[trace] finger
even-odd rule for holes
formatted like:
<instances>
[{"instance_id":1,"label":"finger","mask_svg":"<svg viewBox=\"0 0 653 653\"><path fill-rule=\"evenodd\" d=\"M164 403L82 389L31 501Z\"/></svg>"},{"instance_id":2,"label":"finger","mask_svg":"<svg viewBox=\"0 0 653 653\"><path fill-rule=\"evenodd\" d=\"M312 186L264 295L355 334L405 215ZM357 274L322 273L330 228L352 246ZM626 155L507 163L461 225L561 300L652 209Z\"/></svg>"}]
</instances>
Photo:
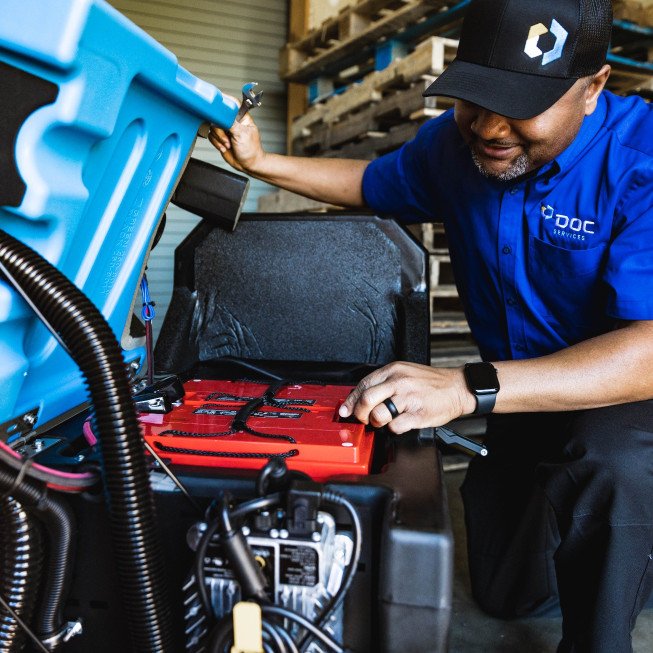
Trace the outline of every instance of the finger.
<instances>
[{"instance_id":1,"label":"finger","mask_svg":"<svg viewBox=\"0 0 653 653\"><path fill-rule=\"evenodd\" d=\"M210 134L209 133L208 139L211 144L219 151L224 154L226 152L226 148L222 144L220 141Z\"/></svg>"},{"instance_id":2,"label":"finger","mask_svg":"<svg viewBox=\"0 0 653 653\"><path fill-rule=\"evenodd\" d=\"M386 376L385 368L381 368L366 377L352 390L339 409L340 416L345 418L351 415L362 394L371 386L381 382L385 380Z\"/></svg>"},{"instance_id":3,"label":"finger","mask_svg":"<svg viewBox=\"0 0 653 653\"><path fill-rule=\"evenodd\" d=\"M383 401L382 403L374 407L369 414L369 423L376 428L388 425L395 419Z\"/></svg>"},{"instance_id":4,"label":"finger","mask_svg":"<svg viewBox=\"0 0 653 653\"><path fill-rule=\"evenodd\" d=\"M212 142L216 142L227 149L231 149L231 139L225 131L221 129L216 128L209 133L209 138Z\"/></svg>"},{"instance_id":5,"label":"finger","mask_svg":"<svg viewBox=\"0 0 653 653\"><path fill-rule=\"evenodd\" d=\"M415 417L411 414L407 412L401 414L387 425L387 428L393 433L399 435L406 433L416 427L416 422Z\"/></svg>"},{"instance_id":6,"label":"finger","mask_svg":"<svg viewBox=\"0 0 653 653\"><path fill-rule=\"evenodd\" d=\"M353 408L353 414L362 422L367 423L370 419L372 412L375 411L375 417L378 419L381 415L389 418L384 423L391 420L392 416L388 408L383 403L384 400L394 395L394 384L386 381L370 387L362 392ZM397 405L397 409L401 411L401 406Z\"/></svg>"}]
</instances>

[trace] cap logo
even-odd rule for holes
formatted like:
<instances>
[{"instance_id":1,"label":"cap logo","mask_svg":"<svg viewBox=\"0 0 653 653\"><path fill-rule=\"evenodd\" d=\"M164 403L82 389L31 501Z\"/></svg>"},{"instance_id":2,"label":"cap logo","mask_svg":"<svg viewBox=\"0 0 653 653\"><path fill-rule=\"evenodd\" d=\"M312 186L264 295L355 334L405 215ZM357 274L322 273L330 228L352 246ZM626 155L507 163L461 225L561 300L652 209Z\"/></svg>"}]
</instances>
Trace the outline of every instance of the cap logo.
<instances>
[{"instance_id":1,"label":"cap logo","mask_svg":"<svg viewBox=\"0 0 653 653\"><path fill-rule=\"evenodd\" d=\"M553 18L551 26L548 30L542 23L538 23L530 27L524 50L525 53L531 58L536 58L542 55L542 60L541 65L544 66L560 58L569 33ZM544 52L537 46L540 37L550 31L556 38L555 44L551 50Z\"/></svg>"}]
</instances>

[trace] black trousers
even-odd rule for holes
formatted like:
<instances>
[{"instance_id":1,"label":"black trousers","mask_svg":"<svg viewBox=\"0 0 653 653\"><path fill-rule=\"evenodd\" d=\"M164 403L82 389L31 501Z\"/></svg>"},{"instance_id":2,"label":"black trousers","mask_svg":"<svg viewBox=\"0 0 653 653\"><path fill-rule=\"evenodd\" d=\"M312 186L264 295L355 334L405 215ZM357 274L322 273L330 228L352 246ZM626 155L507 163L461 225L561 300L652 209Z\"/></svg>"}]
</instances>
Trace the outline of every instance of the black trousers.
<instances>
[{"instance_id":1,"label":"black trousers","mask_svg":"<svg viewBox=\"0 0 653 653\"><path fill-rule=\"evenodd\" d=\"M559 601L563 619L563 636L558 652L626 653L632 650L631 633L637 617L653 588L653 400L574 413L490 415L486 442L490 453L486 458L473 458L461 490L464 504L473 595L483 609L496 617L511 618L544 611Z\"/></svg>"}]
</instances>

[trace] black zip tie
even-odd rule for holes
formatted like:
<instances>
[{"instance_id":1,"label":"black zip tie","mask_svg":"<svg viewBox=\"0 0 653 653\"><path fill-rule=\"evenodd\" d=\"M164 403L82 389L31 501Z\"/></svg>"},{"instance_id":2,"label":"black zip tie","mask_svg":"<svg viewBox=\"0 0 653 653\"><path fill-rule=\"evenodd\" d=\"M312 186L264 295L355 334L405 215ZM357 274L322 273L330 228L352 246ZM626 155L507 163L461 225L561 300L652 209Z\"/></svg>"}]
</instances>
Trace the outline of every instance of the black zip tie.
<instances>
[{"instance_id":1,"label":"black zip tie","mask_svg":"<svg viewBox=\"0 0 653 653\"><path fill-rule=\"evenodd\" d=\"M240 458L268 459L277 458L289 458L299 455L299 451L294 449L284 453L252 453L220 452L179 448L166 446L156 440L154 443L157 448L165 453L170 453L186 455L193 455L211 457Z\"/></svg>"},{"instance_id":2,"label":"black zip tie","mask_svg":"<svg viewBox=\"0 0 653 653\"><path fill-rule=\"evenodd\" d=\"M13 495L13 493L22 483L26 475L28 470L32 463L30 458L24 458L22 464L15 477L10 487L4 493L0 495L0 500L3 500Z\"/></svg>"}]
</instances>

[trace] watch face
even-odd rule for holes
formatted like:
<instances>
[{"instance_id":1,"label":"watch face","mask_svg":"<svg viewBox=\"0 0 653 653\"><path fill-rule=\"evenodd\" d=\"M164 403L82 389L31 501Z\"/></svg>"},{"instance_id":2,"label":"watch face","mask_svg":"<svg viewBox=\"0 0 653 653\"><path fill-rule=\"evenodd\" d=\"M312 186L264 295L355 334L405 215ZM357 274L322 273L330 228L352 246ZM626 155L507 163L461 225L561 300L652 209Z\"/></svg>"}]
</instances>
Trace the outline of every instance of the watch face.
<instances>
[{"instance_id":1,"label":"watch face","mask_svg":"<svg viewBox=\"0 0 653 653\"><path fill-rule=\"evenodd\" d=\"M471 390L476 394L489 394L499 392L499 384L496 370L490 363L477 363L475 364L467 364L465 367L465 373L468 384Z\"/></svg>"}]
</instances>

